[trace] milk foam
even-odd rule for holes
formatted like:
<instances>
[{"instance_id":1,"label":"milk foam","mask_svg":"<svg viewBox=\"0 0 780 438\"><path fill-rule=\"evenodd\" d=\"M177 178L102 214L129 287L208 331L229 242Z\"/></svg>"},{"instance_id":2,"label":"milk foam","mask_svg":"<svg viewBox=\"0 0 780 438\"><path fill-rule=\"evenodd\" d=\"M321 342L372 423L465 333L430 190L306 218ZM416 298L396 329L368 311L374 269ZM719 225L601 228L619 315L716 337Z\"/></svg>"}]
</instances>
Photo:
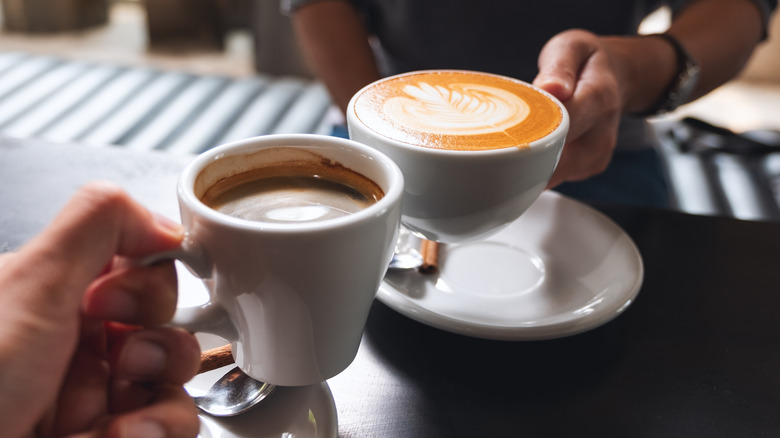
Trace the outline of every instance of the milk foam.
<instances>
[{"instance_id":1,"label":"milk foam","mask_svg":"<svg viewBox=\"0 0 780 438\"><path fill-rule=\"evenodd\" d=\"M403 143L426 148L475 151L514 147L525 148L555 131L563 120L563 111L553 99L529 84L507 77L485 73L454 70L434 70L398 75L378 81L366 87L355 96L353 110L358 120L377 134Z\"/></svg>"},{"instance_id":2,"label":"milk foam","mask_svg":"<svg viewBox=\"0 0 780 438\"><path fill-rule=\"evenodd\" d=\"M519 96L503 89L481 84L469 83L457 83L432 85L422 80L416 85L408 85L402 88L405 95L388 99L384 105L385 116L411 129L431 134L450 135L475 135L493 133L497 131L505 131L524 120L531 111L527 102Z\"/></svg>"}]
</instances>

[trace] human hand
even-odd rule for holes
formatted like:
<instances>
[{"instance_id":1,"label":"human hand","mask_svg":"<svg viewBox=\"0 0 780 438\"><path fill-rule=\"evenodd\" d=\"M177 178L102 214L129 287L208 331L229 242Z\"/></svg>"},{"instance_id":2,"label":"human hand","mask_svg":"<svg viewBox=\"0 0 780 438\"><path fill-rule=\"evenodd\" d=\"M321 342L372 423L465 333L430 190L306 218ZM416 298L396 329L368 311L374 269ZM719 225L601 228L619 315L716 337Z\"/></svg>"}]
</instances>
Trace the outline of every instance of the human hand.
<instances>
[{"instance_id":1,"label":"human hand","mask_svg":"<svg viewBox=\"0 0 780 438\"><path fill-rule=\"evenodd\" d=\"M137 437L195 437L198 432L197 411L182 385L198 372L199 345L192 335L180 330L160 326L172 318L177 302L175 270L171 261L148 267L135 267L127 260L178 246L183 236L180 225L154 216L113 185L105 183L91 183L80 190L47 228L17 252L0 257L0 420L4 436Z\"/></svg>"},{"instance_id":2,"label":"human hand","mask_svg":"<svg viewBox=\"0 0 780 438\"><path fill-rule=\"evenodd\" d=\"M572 30L555 35L543 48L539 57L539 73L533 83L558 98L565 106L570 116L570 128L560 161L547 187L553 187L563 182L582 180L604 171L610 162L617 140L617 135L623 104L623 96L612 53L604 39L586 31Z\"/></svg>"}]
</instances>

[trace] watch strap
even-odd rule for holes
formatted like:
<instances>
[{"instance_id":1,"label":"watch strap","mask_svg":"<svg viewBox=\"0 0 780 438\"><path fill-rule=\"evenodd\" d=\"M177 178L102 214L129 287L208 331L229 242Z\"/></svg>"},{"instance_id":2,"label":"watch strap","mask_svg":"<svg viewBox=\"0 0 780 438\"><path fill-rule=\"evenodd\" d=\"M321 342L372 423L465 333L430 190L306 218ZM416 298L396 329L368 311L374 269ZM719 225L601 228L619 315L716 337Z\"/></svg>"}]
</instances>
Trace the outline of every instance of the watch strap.
<instances>
[{"instance_id":1,"label":"watch strap","mask_svg":"<svg viewBox=\"0 0 780 438\"><path fill-rule=\"evenodd\" d=\"M663 114L672 111L689 100L692 95L698 81L699 71L698 63L693 59L677 38L667 33L650 34L646 37L651 37L660 38L668 42L673 48L676 54L677 62L677 70L673 80L657 104L644 113L643 115Z\"/></svg>"}]
</instances>

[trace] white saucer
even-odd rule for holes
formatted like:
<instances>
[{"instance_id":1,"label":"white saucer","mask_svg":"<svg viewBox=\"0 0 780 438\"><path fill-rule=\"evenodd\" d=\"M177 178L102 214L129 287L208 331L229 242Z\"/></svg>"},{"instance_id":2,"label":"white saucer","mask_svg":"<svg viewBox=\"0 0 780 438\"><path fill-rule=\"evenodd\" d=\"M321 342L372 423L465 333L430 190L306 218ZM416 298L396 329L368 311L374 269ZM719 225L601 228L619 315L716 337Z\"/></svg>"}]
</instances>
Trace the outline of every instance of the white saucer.
<instances>
[{"instance_id":1,"label":"white saucer","mask_svg":"<svg viewBox=\"0 0 780 438\"><path fill-rule=\"evenodd\" d=\"M338 438L338 418L334 400L327 382L299 387L277 387L271 395L247 412L233 417L215 417L201 412L199 416L200 422L199 438ZM235 365L229 365L198 375L184 386L193 397L202 394ZM213 335L200 334L196 334L204 349L223 345L224 341Z\"/></svg>"},{"instance_id":2,"label":"white saucer","mask_svg":"<svg viewBox=\"0 0 780 438\"><path fill-rule=\"evenodd\" d=\"M415 270L388 272L378 294L379 300L407 317L443 330L480 338L506 340L537 340L563 337L586 331L608 322L626 309L636 297L643 279L643 264L638 250L628 235L610 219L584 204L547 190L522 217L500 232L482 241L464 244L440 245L438 274L424 275Z\"/></svg>"}]
</instances>

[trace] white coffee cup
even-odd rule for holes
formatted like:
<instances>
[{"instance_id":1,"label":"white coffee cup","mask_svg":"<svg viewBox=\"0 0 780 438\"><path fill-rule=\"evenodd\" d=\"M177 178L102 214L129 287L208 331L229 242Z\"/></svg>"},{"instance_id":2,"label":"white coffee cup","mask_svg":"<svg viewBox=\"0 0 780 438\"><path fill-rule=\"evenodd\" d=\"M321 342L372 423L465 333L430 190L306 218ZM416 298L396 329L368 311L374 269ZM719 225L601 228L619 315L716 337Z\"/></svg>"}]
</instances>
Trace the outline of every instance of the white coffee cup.
<instances>
[{"instance_id":1,"label":"white coffee cup","mask_svg":"<svg viewBox=\"0 0 780 438\"><path fill-rule=\"evenodd\" d=\"M313 135L275 135L249 139L217 147L198 156L180 175L177 192L182 222L187 234L181 249L152 256L146 263L165 258L179 258L203 281L211 299L203 306L178 309L172 324L198 332L213 333L230 341L236 364L251 377L274 385L295 386L321 382L343 371L355 357L370 308L393 252L399 226L403 177L397 166L388 158L374 149L349 140ZM384 191L384 196L372 205L347 216L315 222L287 223L258 222L235 218L214 210L201 202L202 191L219 179L270 161L290 158L340 164L372 180Z\"/></svg>"},{"instance_id":2,"label":"white coffee cup","mask_svg":"<svg viewBox=\"0 0 780 438\"><path fill-rule=\"evenodd\" d=\"M486 73L452 70L412 72L383 79L367 86L352 97L346 114L350 138L379 150L396 162L404 174L405 182L402 223L413 232L431 240L448 243L477 240L498 231L515 220L535 201L545 188L558 162L569 126L569 118L564 106L548 93L520 81ZM431 96L440 84L419 87L415 80L425 81L440 74L475 75L494 80L511 82L511 86L533 89L544 96L559 110L559 121L552 131L533 141L513 143L498 149L474 150L454 150L420 146L415 130L419 130L420 119L426 117L419 108L405 120L376 121L375 112L384 111L382 99L370 94L377 87L387 87L392 81L404 80L404 87L412 87L414 92L404 96L407 101L419 99L420 94L428 93L423 99L435 100L440 96ZM428 135L422 140L434 143L443 136L453 136L445 126L441 132ZM497 90L494 98L499 101L504 90ZM482 87L474 99L484 95L486 87ZM526 105L521 110L533 112L534 108ZM468 89L458 91L460 97L469 93ZM511 117L502 121L511 125L514 121ZM483 129L492 130L491 126L486 124ZM462 128L454 125L452 132ZM399 87L394 93L404 93ZM416 100L415 105L424 105Z\"/></svg>"}]
</instances>

